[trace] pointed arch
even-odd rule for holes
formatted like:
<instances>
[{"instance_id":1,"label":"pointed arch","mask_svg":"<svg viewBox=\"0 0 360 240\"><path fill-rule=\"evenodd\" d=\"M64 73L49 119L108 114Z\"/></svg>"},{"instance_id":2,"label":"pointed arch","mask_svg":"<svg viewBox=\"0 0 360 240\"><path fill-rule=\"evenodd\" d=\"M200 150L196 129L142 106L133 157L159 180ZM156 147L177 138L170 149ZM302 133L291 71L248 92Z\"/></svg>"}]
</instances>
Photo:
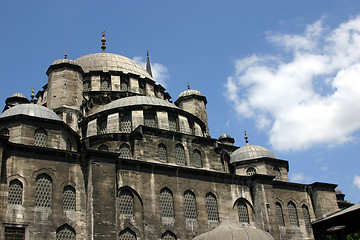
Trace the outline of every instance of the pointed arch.
<instances>
[{"instance_id":1,"label":"pointed arch","mask_svg":"<svg viewBox=\"0 0 360 240\"><path fill-rule=\"evenodd\" d=\"M176 240L177 238L175 234L168 230L167 232L166 230L166 232L162 234L161 239L162 240Z\"/></svg>"},{"instance_id":2,"label":"pointed arch","mask_svg":"<svg viewBox=\"0 0 360 240\"><path fill-rule=\"evenodd\" d=\"M15 205L22 205L23 199L23 184L20 180L16 179L13 180L9 182L8 197L8 204Z\"/></svg>"},{"instance_id":3,"label":"pointed arch","mask_svg":"<svg viewBox=\"0 0 360 240\"><path fill-rule=\"evenodd\" d=\"M158 151L159 161L164 162L168 162L167 153L167 149L165 145L161 143L159 144L158 145Z\"/></svg>"},{"instance_id":4,"label":"pointed arch","mask_svg":"<svg viewBox=\"0 0 360 240\"><path fill-rule=\"evenodd\" d=\"M193 163L195 167L201 168L202 166L202 159L201 152L197 149L196 148L193 152Z\"/></svg>"},{"instance_id":5,"label":"pointed arch","mask_svg":"<svg viewBox=\"0 0 360 240\"><path fill-rule=\"evenodd\" d=\"M282 205L278 202L276 202L275 205L276 209L276 213L277 219L279 226L285 226L284 218L283 214L283 210Z\"/></svg>"},{"instance_id":6,"label":"pointed arch","mask_svg":"<svg viewBox=\"0 0 360 240\"><path fill-rule=\"evenodd\" d=\"M69 225L68 224L64 224L56 230L56 240L76 240L76 233L74 229Z\"/></svg>"},{"instance_id":7,"label":"pointed arch","mask_svg":"<svg viewBox=\"0 0 360 240\"><path fill-rule=\"evenodd\" d=\"M192 191L188 190L184 192L184 214L186 219L191 219L196 220L197 218L197 212L196 199L195 195Z\"/></svg>"},{"instance_id":8,"label":"pointed arch","mask_svg":"<svg viewBox=\"0 0 360 240\"><path fill-rule=\"evenodd\" d=\"M179 165L185 165L185 152L184 148L182 144L176 144L175 149L175 153L176 163Z\"/></svg>"},{"instance_id":9,"label":"pointed arch","mask_svg":"<svg viewBox=\"0 0 360 240\"><path fill-rule=\"evenodd\" d=\"M123 142L120 146L120 153L119 157L122 158L129 159L131 158L131 154L130 147L128 144L124 143Z\"/></svg>"},{"instance_id":10,"label":"pointed arch","mask_svg":"<svg viewBox=\"0 0 360 240\"><path fill-rule=\"evenodd\" d=\"M47 133L44 129L40 128L39 128L35 130L34 137L34 144L35 146L46 147L47 137Z\"/></svg>"},{"instance_id":11,"label":"pointed arch","mask_svg":"<svg viewBox=\"0 0 360 240\"><path fill-rule=\"evenodd\" d=\"M213 221L218 222L219 220L218 208L216 196L212 193L210 192L208 193L207 193L205 197L206 201L206 207L208 219L208 221Z\"/></svg>"},{"instance_id":12,"label":"pointed arch","mask_svg":"<svg viewBox=\"0 0 360 240\"><path fill-rule=\"evenodd\" d=\"M126 228L120 232L118 240L136 240L137 238L135 232L133 231L129 228Z\"/></svg>"},{"instance_id":13,"label":"pointed arch","mask_svg":"<svg viewBox=\"0 0 360 240\"><path fill-rule=\"evenodd\" d=\"M296 205L291 201L289 201L287 207L288 207L288 211L289 215L290 223L292 226L299 226L299 223L298 218Z\"/></svg>"},{"instance_id":14,"label":"pointed arch","mask_svg":"<svg viewBox=\"0 0 360 240\"><path fill-rule=\"evenodd\" d=\"M42 173L36 177L36 181L35 184L36 188L35 197L35 207L51 208L52 202L52 187L53 189L52 182L52 178L48 175L44 173Z\"/></svg>"},{"instance_id":15,"label":"pointed arch","mask_svg":"<svg viewBox=\"0 0 360 240\"><path fill-rule=\"evenodd\" d=\"M309 211L308 207L304 204L302 206L302 210L305 226L308 232L310 232L311 228L311 220Z\"/></svg>"}]
</instances>

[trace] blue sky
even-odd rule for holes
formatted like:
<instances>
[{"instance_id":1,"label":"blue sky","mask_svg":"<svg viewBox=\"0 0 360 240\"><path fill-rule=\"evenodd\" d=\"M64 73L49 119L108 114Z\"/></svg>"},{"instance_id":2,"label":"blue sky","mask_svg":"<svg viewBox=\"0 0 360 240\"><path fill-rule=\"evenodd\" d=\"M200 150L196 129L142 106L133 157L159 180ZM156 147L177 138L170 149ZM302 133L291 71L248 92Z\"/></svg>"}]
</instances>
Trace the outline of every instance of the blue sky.
<instances>
[{"instance_id":1,"label":"blue sky","mask_svg":"<svg viewBox=\"0 0 360 240\"><path fill-rule=\"evenodd\" d=\"M145 60L147 50L149 50L155 79L165 85L174 102L190 81L190 88L201 91L206 97L211 137L216 138L224 132L234 137L238 146L244 146L244 133L246 129L251 144L264 146L271 150L281 159L288 160L290 164L289 178L294 182L309 183L317 181L339 184L339 188L346 194L346 199L356 203L360 201L360 42L360 2L355 0L299 1L159 1L1 1L0 6L1 57L0 62L0 102L4 103L6 98L16 92L30 96L32 86L38 92L47 81L46 71L52 62L63 57L66 50L70 59L101 51L101 32L106 31L107 51L127 56L141 63Z\"/></svg>"}]
</instances>

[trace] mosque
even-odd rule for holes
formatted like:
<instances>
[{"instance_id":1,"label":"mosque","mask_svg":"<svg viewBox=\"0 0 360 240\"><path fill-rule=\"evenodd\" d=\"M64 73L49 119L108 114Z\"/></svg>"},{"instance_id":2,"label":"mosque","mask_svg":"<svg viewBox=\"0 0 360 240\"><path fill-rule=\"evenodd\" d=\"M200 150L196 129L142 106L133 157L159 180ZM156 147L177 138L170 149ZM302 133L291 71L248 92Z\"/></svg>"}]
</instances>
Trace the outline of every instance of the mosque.
<instances>
[{"instance_id":1,"label":"mosque","mask_svg":"<svg viewBox=\"0 0 360 240\"><path fill-rule=\"evenodd\" d=\"M66 58L54 61L46 71L48 79L42 89L28 99L22 94L16 93L6 99L4 110L0 116L0 144L1 166L0 201L1 239L46 240L110 240L141 240L228 239L220 231L241 231L245 239L314 239L311 223L339 210L335 184L317 182L306 184L290 182L288 176L289 164L264 147L249 144L247 137L242 147L235 146L233 138L227 134L214 138L210 136L206 108L207 98L198 91L190 88L181 93L173 103L167 90L153 78L148 54L146 69L127 57L106 52L105 37L103 33L101 52L87 55L71 60Z\"/></svg>"}]
</instances>

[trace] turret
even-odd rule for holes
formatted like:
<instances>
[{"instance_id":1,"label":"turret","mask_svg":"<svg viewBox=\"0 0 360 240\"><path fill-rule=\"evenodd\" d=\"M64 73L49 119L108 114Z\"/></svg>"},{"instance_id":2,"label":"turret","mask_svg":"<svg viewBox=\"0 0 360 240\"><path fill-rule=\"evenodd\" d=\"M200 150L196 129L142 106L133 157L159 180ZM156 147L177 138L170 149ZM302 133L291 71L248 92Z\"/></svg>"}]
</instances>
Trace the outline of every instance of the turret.
<instances>
[{"instance_id":1,"label":"turret","mask_svg":"<svg viewBox=\"0 0 360 240\"><path fill-rule=\"evenodd\" d=\"M78 129L77 124L81 114L80 107L82 103L83 97L82 95L83 91L83 84L82 80L84 74L82 69L75 61L67 59L65 55L65 59L58 60L53 63L49 68L46 73L48 76L48 90L47 107L51 109L58 114L59 117L70 126L73 130L77 131Z\"/></svg>"},{"instance_id":2,"label":"turret","mask_svg":"<svg viewBox=\"0 0 360 240\"><path fill-rule=\"evenodd\" d=\"M191 89L190 89L188 85L188 90L185 91L180 94L175 102L176 105L180 108L193 114L203 121L206 126L205 133L206 136L209 136L209 132L206 107L207 101L206 97L202 95L199 91Z\"/></svg>"}]
</instances>

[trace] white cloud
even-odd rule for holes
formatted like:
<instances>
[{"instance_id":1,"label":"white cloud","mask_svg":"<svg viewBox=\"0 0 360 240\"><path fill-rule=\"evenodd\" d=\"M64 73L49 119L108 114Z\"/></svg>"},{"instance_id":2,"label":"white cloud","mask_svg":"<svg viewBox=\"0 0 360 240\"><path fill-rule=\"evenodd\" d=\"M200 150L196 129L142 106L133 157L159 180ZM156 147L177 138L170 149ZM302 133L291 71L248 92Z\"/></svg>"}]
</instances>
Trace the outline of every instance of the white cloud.
<instances>
[{"instance_id":1,"label":"white cloud","mask_svg":"<svg viewBox=\"0 0 360 240\"><path fill-rule=\"evenodd\" d=\"M168 68L163 65L159 63L151 63L151 67L153 78L156 82L160 84L165 88L166 88L166 81L167 81L169 77L168 72ZM146 59L145 61L143 57L140 57L136 56L132 59L139 64L145 69L146 67Z\"/></svg>"},{"instance_id":2,"label":"white cloud","mask_svg":"<svg viewBox=\"0 0 360 240\"><path fill-rule=\"evenodd\" d=\"M267 132L269 136L269 141L273 148L281 151L306 149L318 144L325 144L329 146L339 145L352 140L352 134L360 128L360 108L356 107L360 100L360 15L342 24L335 29L326 32L320 20L308 26L303 34L294 35L269 33L267 39L283 49L282 55L271 56L259 56L255 55L235 61L235 74L228 77L225 87L228 100L232 102L236 111L240 116L255 119L258 128Z\"/></svg>"},{"instance_id":3,"label":"white cloud","mask_svg":"<svg viewBox=\"0 0 360 240\"><path fill-rule=\"evenodd\" d=\"M302 172L298 172L300 173L294 173L290 174L290 178L292 182L311 182L312 180L313 179L309 177L304 175Z\"/></svg>"},{"instance_id":4,"label":"white cloud","mask_svg":"<svg viewBox=\"0 0 360 240\"><path fill-rule=\"evenodd\" d=\"M360 176L356 175L355 175L353 180L353 184L358 188L360 189Z\"/></svg>"}]
</instances>

